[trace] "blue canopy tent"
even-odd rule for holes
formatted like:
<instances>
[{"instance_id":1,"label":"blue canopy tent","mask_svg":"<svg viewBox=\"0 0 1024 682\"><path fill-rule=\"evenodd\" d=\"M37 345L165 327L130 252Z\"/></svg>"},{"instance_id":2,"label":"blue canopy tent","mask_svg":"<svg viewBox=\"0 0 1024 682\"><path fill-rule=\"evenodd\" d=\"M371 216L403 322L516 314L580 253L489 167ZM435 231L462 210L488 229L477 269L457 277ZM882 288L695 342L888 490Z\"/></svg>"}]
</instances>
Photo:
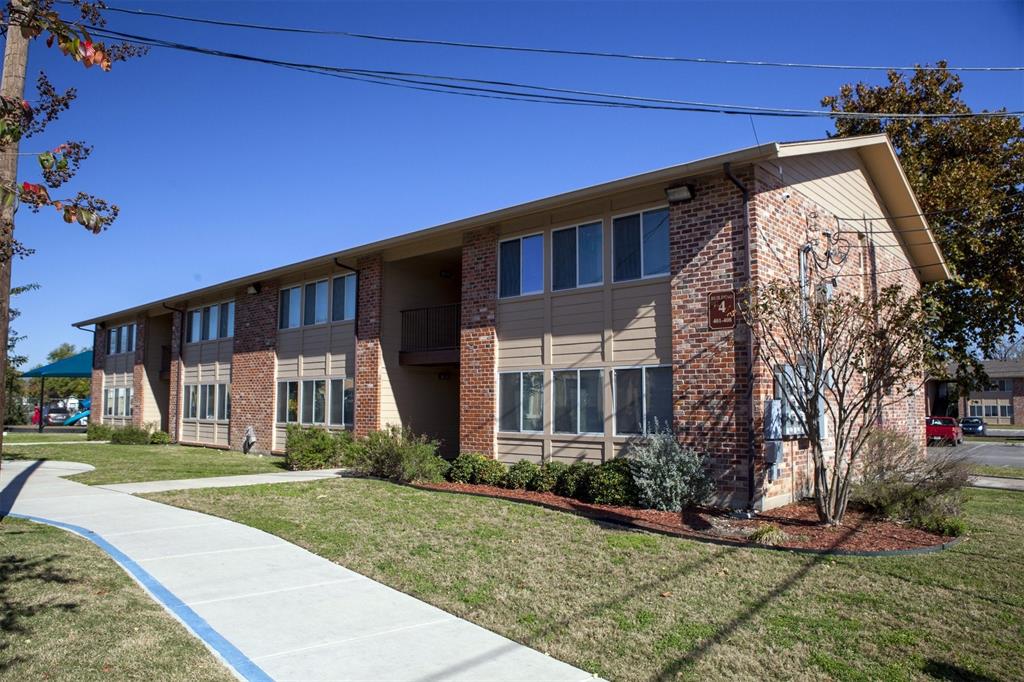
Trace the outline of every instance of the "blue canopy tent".
<instances>
[{"instance_id":1,"label":"blue canopy tent","mask_svg":"<svg viewBox=\"0 0 1024 682\"><path fill-rule=\"evenodd\" d=\"M22 374L20 378L40 378L40 400L39 404L41 410L44 400L45 392L45 381L47 377L64 378L91 378L92 374L93 354L91 350L83 352L57 361L53 363L26 371ZM42 415L40 415L39 430L42 433L44 425ZM85 415L79 412L78 419Z\"/></svg>"}]
</instances>

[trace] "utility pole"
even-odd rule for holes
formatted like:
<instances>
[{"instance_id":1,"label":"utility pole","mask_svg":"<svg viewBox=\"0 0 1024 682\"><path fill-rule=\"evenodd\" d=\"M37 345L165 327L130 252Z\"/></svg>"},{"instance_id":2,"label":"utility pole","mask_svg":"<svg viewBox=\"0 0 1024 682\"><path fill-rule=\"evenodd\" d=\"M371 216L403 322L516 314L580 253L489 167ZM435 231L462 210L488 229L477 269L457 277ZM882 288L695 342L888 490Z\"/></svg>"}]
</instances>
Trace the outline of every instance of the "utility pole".
<instances>
[{"instance_id":1,"label":"utility pole","mask_svg":"<svg viewBox=\"0 0 1024 682\"><path fill-rule=\"evenodd\" d=\"M11 274L14 250L14 213L18 203L16 198L10 207L0 204L0 368L4 373L4 389L0 391L0 420L6 421L6 379L8 368L8 337L9 331ZM22 3L18 0L11 3L12 15L8 21L0 94L9 101L19 103L23 100L28 56L28 39L22 36L20 27L12 13L19 10ZM19 141L12 141L0 148L0 185L9 188L16 188L18 164ZM3 433L0 427L0 463L2 458Z\"/></svg>"}]
</instances>

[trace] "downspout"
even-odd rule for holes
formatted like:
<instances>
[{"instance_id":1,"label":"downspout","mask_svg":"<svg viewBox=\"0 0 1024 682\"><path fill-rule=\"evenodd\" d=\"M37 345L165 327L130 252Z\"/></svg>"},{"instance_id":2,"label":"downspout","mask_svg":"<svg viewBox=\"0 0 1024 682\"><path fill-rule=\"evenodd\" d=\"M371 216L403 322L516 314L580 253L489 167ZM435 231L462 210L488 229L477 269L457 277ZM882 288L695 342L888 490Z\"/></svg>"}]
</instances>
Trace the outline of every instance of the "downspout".
<instances>
[{"instance_id":1,"label":"downspout","mask_svg":"<svg viewBox=\"0 0 1024 682\"><path fill-rule=\"evenodd\" d=\"M181 431L180 426L182 419L181 411L182 407L182 393L183 389L180 372L181 365L180 358L181 352L185 345L187 325L187 308L176 308L162 302L162 308L181 314L181 323L179 327L179 362L175 363L172 354L172 372L176 374L173 382L168 382L177 386L178 394L174 396L176 418L173 427L173 436L174 442L179 442ZM170 418L170 397L169 395L168 408L168 429L171 430Z\"/></svg>"},{"instance_id":2,"label":"downspout","mask_svg":"<svg viewBox=\"0 0 1024 682\"><path fill-rule=\"evenodd\" d=\"M754 425L754 416L756 412L756 407L754 399L754 338L753 329L747 324L748 334L748 389L749 417L747 421L748 441L748 494L747 509L752 512L754 508L755 492L755 469L756 443ZM746 281L748 288L752 283L752 263L749 214L750 194L749 188L740 181L733 173L729 162L724 162L723 167L724 174L742 193L743 211L744 243L745 253Z\"/></svg>"}]
</instances>

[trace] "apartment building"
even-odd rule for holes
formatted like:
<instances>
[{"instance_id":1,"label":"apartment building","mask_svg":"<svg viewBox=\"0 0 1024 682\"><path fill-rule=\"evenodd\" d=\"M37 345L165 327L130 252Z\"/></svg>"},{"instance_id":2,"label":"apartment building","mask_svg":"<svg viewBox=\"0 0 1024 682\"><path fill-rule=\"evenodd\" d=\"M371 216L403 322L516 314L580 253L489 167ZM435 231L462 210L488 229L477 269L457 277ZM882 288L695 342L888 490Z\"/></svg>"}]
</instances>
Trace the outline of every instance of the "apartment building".
<instances>
[{"instance_id":1,"label":"apartment building","mask_svg":"<svg viewBox=\"0 0 1024 682\"><path fill-rule=\"evenodd\" d=\"M778 395L773 370L752 360L749 334L735 313L735 292L750 282L797 275L801 248L839 234L851 247L835 285L866 293L893 283L912 291L949 275L889 141L883 136L765 144L561 194L217 284L78 323L95 326L93 394L104 423L159 423L177 442L239 449L247 427L253 427L257 451L284 451L288 423L365 432L398 423L440 440L444 454L482 452L509 463L523 459L598 462L621 455L629 440L661 423L709 454L723 504L769 508L805 494L809 484L809 449L799 433L787 432L781 463L767 464L760 430L765 402ZM906 401L886 412L887 423L919 435L925 405L923 391L909 391Z\"/></svg>"},{"instance_id":2,"label":"apartment building","mask_svg":"<svg viewBox=\"0 0 1024 682\"><path fill-rule=\"evenodd\" d=\"M987 424L1002 425L1024 425L1024 361L985 360L983 365L992 383L984 390L971 391L965 395L960 395L955 384L939 380L929 380L927 386L930 414L963 417L982 417Z\"/></svg>"}]
</instances>

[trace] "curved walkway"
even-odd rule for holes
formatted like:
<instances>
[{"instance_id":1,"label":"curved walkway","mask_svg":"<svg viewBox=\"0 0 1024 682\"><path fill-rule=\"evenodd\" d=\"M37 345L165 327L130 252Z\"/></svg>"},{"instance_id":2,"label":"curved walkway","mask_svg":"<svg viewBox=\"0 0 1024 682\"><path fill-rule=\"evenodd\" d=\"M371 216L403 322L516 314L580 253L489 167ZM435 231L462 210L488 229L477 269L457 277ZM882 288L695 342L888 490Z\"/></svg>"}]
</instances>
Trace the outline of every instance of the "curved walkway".
<instances>
[{"instance_id":1,"label":"curved walkway","mask_svg":"<svg viewBox=\"0 0 1024 682\"><path fill-rule=\"evenodd\" d=\"M90 465L52 461L4 461L0 473L0 514L10 513L57 525L78 533L102 547L244 680L524 680L581 681L592 679L591 675L364 577L272 535L230 521L145 500L120 491L79 484L60 477L90 470Z\"/></svg>"}]
</instances>

